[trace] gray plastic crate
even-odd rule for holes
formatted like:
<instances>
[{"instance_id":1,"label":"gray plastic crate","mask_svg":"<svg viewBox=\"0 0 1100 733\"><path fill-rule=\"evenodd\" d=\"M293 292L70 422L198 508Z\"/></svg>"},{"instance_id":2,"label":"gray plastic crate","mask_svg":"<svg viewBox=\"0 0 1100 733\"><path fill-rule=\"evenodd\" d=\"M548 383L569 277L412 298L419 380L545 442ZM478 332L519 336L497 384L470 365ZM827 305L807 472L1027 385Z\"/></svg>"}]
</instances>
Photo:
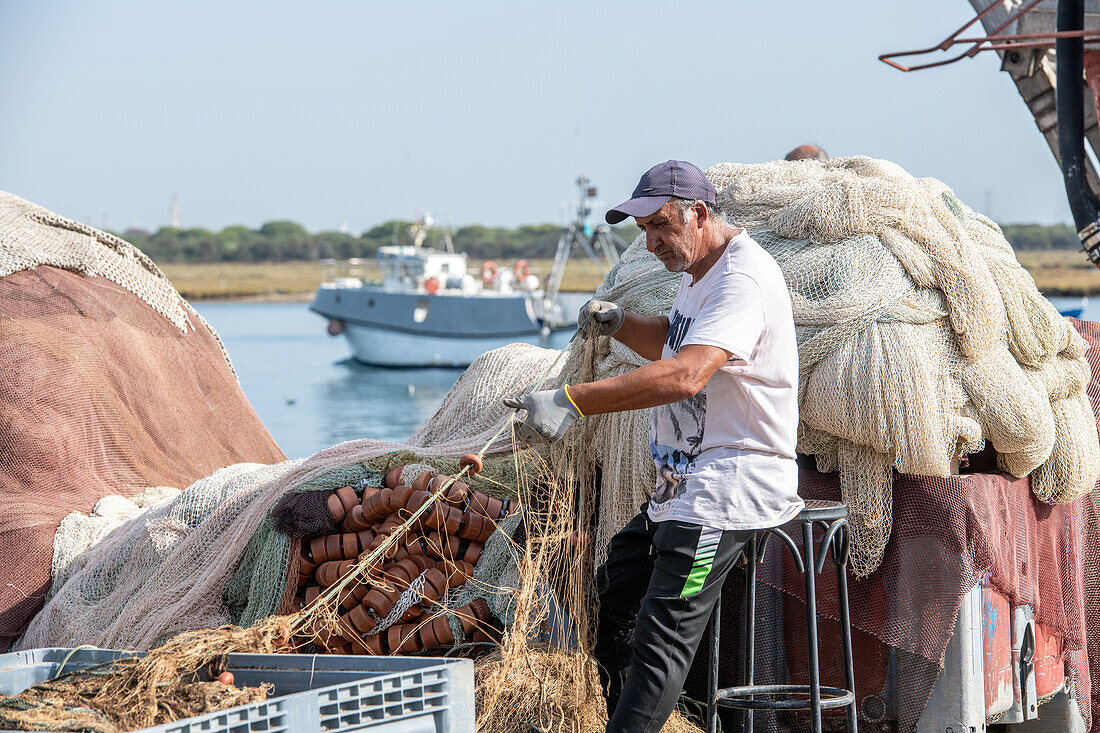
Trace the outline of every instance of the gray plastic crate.
<instances>
[{"instance_id":1,"label":"gray plastic crate","mask_svg":"<svg viewBox=\"0 0 1100 733\"><path fill-rule=\"evenodd\" d=\"M146 729L146 733L321 733L368 730L372 733L470 733L474 732L473 664L468 660L419 657L366 657L323 655L282 655L230 654L227 667L239 685L271 684L275 687L268 700ZM133 654L116 650L48 648L0 654L0 695L12 695L60 673L64 662L65 673Z\"/></svg>"}]
</instances>

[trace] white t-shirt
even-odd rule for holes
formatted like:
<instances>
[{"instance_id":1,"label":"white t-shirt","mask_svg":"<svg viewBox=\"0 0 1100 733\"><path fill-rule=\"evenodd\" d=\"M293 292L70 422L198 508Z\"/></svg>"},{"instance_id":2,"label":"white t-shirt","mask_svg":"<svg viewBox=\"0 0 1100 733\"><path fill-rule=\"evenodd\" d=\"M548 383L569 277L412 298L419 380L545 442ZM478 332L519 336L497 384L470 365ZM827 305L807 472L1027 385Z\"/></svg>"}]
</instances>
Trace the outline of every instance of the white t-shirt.
<instances>
[{"instance_id":1,"label":"white t-shirt","mask_svg":"<svg viewBox=\"0 0 1100 733\"><path fill-rule=\"evenodd\" d=\"M712 377L700 393L683 401L651 409L650 443L659 478L647 512L653 521L677 520L723 530L760 528L781 525L799 512L804 504L797 494L798 472L796 464L798 357L790 296L778 264L743 230L729 241L721 258L692 286L692 276L685 273L669 316L670 327L661 358L674 357L684 345L694 344L716 346L733 355Z\"/></svg>"}]
</instances>

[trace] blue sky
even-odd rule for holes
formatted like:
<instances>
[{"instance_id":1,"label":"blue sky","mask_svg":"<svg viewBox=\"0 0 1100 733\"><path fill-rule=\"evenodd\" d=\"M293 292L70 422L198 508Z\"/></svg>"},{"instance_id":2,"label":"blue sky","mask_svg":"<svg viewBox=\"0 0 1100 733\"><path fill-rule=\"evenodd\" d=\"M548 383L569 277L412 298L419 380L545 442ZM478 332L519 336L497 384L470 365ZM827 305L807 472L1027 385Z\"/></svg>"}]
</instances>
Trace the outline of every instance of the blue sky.
<instances>
[{"instance_id":1,"label":"blue sky","mask_svg":"<svg viewBox=\"0 0 1100 733\"><path fill-rule=\"evenodd\" d=\"M167 223L172 195L180 196L183 226L257 225L272 219L293 219L316 231L346 224L354 231L424 210L453 225L560 222L578 172L592 177L606 206L626 198L641 172L659 160L681 157L705 167L718 161L769 161L804 141L818 142L834 155L863 154L892 159L916 175L942 178L964 201L1004 222L1062 222L1070 219L1059 172L1023 103L991 54L932 71L903 75L876 60L885 51L933 45L973 14L966 0L811 2L354 2L206 2L0 0L0 187L95 226L156 228Z\"/></svg>"}]
</instances>

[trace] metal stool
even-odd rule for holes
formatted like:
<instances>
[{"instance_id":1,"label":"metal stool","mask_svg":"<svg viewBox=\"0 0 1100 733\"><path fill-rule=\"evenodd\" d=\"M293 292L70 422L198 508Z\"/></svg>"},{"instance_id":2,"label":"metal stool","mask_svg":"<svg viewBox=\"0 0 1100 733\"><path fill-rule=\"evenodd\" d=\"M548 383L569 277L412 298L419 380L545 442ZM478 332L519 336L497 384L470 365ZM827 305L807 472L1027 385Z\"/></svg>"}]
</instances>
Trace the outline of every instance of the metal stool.
<instances>
[{"instance_id":1,"label":"metal stool","mask_svg":"<svg viewBox=\"0 0 1100 733\"><path fill-rule=\"evenodd\" d=\"M744 733L752 733L754 710L807 710L811 714L811 733L822 733L822 709L847 707L847 728L850 733L857 733L857 714L854 690L854 675L846 577L849 543L847 515L849 509L844 503L807 499L805 508L791 521L802 523L802 552L788 534L778 527L759 530L745 546L746 569L744 595L745 609L745 685L717 690L721 601L716 605L711 620L712 649L708 673L709 697L706 722L708 733L716 731L718 706L744 710ZM778 537L790 550L797 571L805 576L805 585L810 685L755 685L753 681L754 669L755 596L756 564L762 560L768 542L772 536ZM844 656L846 689L821 686L819 676L815 575L822 572L827 554L832 555L837 574L838 603ZM824 529L820 542L815 551L813 531L815 524Z\"/></svg>"}]
</instances>

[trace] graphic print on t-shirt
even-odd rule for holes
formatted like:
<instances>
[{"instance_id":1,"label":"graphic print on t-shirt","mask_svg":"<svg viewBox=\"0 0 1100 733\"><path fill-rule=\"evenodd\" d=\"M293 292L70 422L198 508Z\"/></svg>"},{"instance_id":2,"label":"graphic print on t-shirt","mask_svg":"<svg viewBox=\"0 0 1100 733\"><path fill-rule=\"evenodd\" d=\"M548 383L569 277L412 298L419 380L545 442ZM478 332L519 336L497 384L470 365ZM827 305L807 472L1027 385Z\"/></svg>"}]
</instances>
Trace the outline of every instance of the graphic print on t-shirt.
<instances>
[{"instance_id":1,"label":"graphic print on t-shirt","mask_svg":"<svg viewBox=\"0 0 1100 733\"><path fill-rule=\"evenodd\" d=\"M683 340L695 319L693 318L686 318L678 309L673 311L670 317L670 325L666 341L667 346L674 352L678 352Z\"/></svg>"},{"instance_id":2,"label":"graphic print on t-shirt","mask_svg":"<svg viewBox=\"0 0 1100 733\"><path fill-rule=\"evenodd\" d=\"M658 482L652 498L653 504L661 504L679 496L684 492L686 475L694 471L706 425L706 390L682 401L654 408L656 423L660 428L654 437L665 435L681 447L677 448L659 444L656 439L651 442L651 451L658 468ZM695 319L682 316L679 310L674 310L670 317L670 328L665 342L672 351L678 352L682 342Z\"/></svg>"}]
</instances>

